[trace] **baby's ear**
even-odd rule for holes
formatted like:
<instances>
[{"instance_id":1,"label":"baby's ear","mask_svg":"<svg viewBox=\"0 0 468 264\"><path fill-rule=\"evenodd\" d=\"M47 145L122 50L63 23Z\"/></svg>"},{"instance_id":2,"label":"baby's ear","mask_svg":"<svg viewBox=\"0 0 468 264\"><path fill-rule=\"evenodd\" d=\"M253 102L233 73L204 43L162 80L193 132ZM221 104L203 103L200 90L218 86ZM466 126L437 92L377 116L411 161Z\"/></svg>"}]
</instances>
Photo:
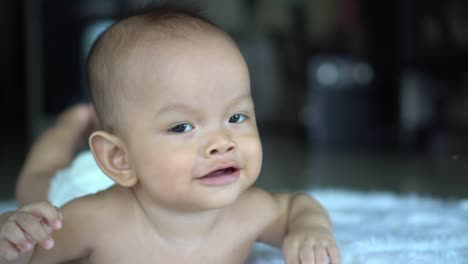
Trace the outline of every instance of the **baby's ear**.
<instances>
[{"instance_id":1,"label":"baby's ear","mask_svg":"<svg viewBox=\"0 0 468 264\"><path fill-rule=\"evenodd\" d=\"M101 170L118 184L126 187L130 187L136 184L137 178L131 169L126 150L122 140L116 136L103 131L97 131L92 133L89 139L89 144L94 157Z\"/></svg>"}]
</instances>

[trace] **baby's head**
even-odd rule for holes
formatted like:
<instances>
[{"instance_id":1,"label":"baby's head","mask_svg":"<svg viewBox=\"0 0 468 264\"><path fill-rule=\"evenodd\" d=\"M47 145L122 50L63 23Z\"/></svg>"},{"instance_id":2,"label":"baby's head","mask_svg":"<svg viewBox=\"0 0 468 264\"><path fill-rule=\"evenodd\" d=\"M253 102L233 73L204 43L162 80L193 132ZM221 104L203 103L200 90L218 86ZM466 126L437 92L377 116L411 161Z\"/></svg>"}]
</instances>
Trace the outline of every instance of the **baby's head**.
<instances>
[{"instance_id":1,"label":"baby's head","mask_svg":"<svg viewBox=\"0 0 468 264\"><path fill-rule=\"evenodd\" d=\"M241 192L253 184L260 171L262 155L250 90L249 74L244 60L235 43L226 33L205 19L190 12L172 8L158 8L121 20L104 32L92 48L88 61L88 79L93 101L104 131L95 132L90 138L90 145L97 162L103 171L121 185L134 188L141 196L172 208L176 207L186 209L219 207L233 202Z\"/></svg>"},{"instance_id":2,"label":"baby's head","mask_svg":"<svg viewBox=\"0 0 468 264\"><path fill-rule=\"evenodd\" d=\"M158 57L166 53L169 42L187 41L190 37L193 38L200 35L217 33L223 35L213 24L189 10L173 8L160 8L145 11L122 20L116 23L102 34L94 44L88 57L87 68L88 86L99 118L104 130L113 133L119 126L120 114L127 109L125 103L131 100L141 100L141 98L135 98L137 88L133 82L137 79L150 78L156 74L167 74L167 72L158 72L165 68L164 62L160 62ZM148 58L145 53L151 50L153 57ZM151 65L147 64L152 63L150 71L143 72L145 68Z\"/></svg>"}]
</instances>

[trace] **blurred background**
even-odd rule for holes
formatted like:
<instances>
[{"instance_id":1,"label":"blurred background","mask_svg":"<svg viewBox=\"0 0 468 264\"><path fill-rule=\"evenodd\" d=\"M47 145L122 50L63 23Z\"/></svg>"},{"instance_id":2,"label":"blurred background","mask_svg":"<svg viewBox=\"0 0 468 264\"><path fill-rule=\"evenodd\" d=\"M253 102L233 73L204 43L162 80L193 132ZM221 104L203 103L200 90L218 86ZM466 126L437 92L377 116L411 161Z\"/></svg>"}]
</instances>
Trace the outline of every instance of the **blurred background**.
<instances>
[{"instance_id":1,"label":"blurred background","mask_svg":"<svg viewBox=\"0 0 468 264\"><path fill-rule=\"evenodd\" d=\"M362 191L379 190L430 195L447 198L468 197L468 2L461 0L406 0L384 1L361 0L206 0L193 2L202 8L203 14L228 32L237 42L249 66L260 131L264 147L264 167L257 185L272 190L296 190L310 188L343 188ZM66 107L88 99L83 73L83 66L89 47L96 36L126 10L142 7L150 1L139 0L2 0L0 4L0 49L1 91L0 112L2 116L0 157L1 179L0 198L13 198L15 181L30 144Z\"/></svg>"}]
</instances>

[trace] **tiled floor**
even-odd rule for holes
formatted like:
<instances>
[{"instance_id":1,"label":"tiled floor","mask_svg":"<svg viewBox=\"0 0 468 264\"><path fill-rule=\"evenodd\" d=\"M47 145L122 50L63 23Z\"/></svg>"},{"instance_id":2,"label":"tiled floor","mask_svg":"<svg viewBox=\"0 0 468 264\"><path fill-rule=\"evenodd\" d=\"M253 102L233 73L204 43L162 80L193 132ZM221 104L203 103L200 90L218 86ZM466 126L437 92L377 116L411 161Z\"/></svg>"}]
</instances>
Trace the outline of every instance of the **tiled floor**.
<instances>
[{"instance_id":1,"label":"tiled floor","mask_svg":"<svg viewBox=\"0 0 468 264\"><path fill-rule=\"evenodd\" d=\"M413 192L447 198L468 197L468 161L461 156L441 156L433 157L422 154L373 151L362 151L352 150L329 152L319 152L310 147L302 140L284 136L266 135L262 132L262 139L264 151L264 161L261 175L256 185L273 191L280 190L297 190L322 187L327 188L351 188L357 190L385 190L399 192ZM2 144L0 164L2 171L2 183L0 187L0 199L13 198L15 177L18 172L24 156L23 150L16 148L16 143L12 142Z\"/></svg>"}]
</instances>

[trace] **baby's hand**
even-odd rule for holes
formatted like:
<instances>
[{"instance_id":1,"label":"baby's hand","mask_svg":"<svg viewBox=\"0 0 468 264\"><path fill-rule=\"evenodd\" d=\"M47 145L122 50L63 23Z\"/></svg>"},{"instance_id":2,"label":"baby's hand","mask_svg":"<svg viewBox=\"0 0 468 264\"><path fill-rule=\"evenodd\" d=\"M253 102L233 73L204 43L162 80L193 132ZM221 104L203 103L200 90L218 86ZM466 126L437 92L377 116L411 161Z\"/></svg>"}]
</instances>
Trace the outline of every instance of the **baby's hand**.
<instances>
[{"instance_id":1,"label":"baby's hand","mask_svg":"<svg viewBox=\"0 0 468 264\"><path fill-rule=\"evenodd\" d=\"M25 206L15 212L8 219L1 227L0 234L0 256L8 260L12 260L16 259L21 255L33 249L38 242L44 249L51 249L54 245L54 241L50 236L51 230L59 230L62 226L62 216L58 209L48 202L36 202Z\"/></svg>"},{"instance_id":2,"label":"baby's hand","mask_svg":"<svg viewBox=\"0 0 468 264\"><path fill-rule=\"evenodd\" d=\"M287 264L322 264L331 263L333 264L340 263L340 253L335 241L331 232L324 228L315 228L306 230L302 229L290 232L285 238L283 244L283 253Z\"/></svg>"}]
</instances>

